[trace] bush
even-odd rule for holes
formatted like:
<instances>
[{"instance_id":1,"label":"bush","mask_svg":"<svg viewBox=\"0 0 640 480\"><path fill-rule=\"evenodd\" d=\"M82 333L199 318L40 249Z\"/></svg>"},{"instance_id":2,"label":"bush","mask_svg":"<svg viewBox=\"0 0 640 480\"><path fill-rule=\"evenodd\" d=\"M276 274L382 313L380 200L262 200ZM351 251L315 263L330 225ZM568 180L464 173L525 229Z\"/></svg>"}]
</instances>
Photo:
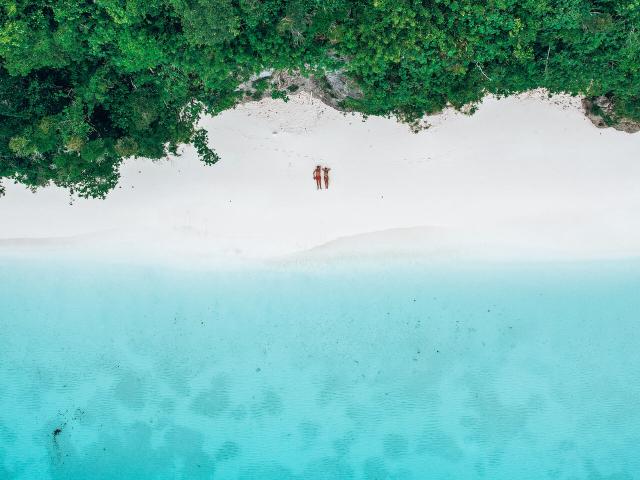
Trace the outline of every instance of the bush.
<instances>
[{"instance_id":1,"label":"bush","mask_svg":"<svg viewBox=\"0 0 640 480\"><path fill-rule=\"evenodd\" d=\"M344 105L368 115L395 115L409 123L450 105L458 108L478 101L487 93L506 95L540 87L551 91L613 98L617 114L640 120L640 7L636 0L606 0L596 3L586 0L341 0L116 0L57 2L45 0L9 1L0 4L0 177L12 178L33 188L52 183L74 189L82 196L103 196L117 183L119 163L126 157L160 158L177 151L179 144L193 142L204 163L213 164L219 159L196 124L201 114L216 114L235 105L242 93L238 87L263 69L315 72L320 79L323 71L342 71L363 94L344 101ZM254 83L257 98L264 96L267 80ZM286 92L272 91L274 97L286 99Z\"/></svg>"}]
</instances>

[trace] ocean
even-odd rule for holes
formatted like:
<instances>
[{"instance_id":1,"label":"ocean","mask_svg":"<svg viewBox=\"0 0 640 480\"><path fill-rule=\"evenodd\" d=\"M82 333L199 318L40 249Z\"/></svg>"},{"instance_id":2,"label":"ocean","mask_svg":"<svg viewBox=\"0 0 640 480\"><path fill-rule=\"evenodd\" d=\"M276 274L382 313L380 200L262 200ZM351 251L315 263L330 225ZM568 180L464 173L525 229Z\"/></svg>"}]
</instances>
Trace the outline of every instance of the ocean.
<instances>
[{"instance_id":1,"label":"ocean","mask_svg":"<svg viewBox=\"0 0 640 480\"><path fill-rule=\"evenodd\" d=\"M381 261L377 265L329 264L308 268L292 266L226 268L212 271L109 264L105 262L0 258L0 480L233 479L250 480L561 479L640 479L640 261L517 264L399 264Z\"/></svg>"}]
</instances>

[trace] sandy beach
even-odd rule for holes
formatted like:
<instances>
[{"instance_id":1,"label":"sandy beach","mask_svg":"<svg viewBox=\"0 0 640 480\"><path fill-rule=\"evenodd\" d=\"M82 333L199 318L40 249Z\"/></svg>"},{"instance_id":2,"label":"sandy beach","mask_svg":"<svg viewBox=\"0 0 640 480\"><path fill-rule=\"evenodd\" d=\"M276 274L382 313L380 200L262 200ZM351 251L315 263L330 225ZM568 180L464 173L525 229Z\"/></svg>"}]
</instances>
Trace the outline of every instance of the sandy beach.
<instances>
[{"instance_id":1,"label":"sandy beach","mask_svg":"<svg viewBox=\"0 0 640 480\"><path fill-rule=\"evenodd\" d=\"M12 184L0 202L0 478L20 480L119 479L196 480L309 480L450 479L631 478L640 468L635 446L640 428L640 326L637 313L640 309L640 135L596 128L582 115L579 99L531 94L500 100L487 98L473 117L451 111L427 120L433 126L417 134L392 119L343 115L305 95L247 104L203 122L222 160L210 168L199 162L191 148L166 161L130 160L123 165L120 185L104 200L82 200L54 187L33 192ZM317 191L312 173L317 164L331 167L331 188Z\"/></svg>"},{"instance_id":2,"label":"sandy beach","mask_svg":"<svg viewBox=\"0 0 640 480\"><path fill-rule=\"evenodd\" d=\"M65 190L51 186L33 193L23 187L6 183L6 196L0 200L0 252L75 254L85 252L121 260L207 263L231 260L298 261L346 256L389 255L520 260L619 258L640 255L640 136L593 126L582 113L579 98L556 96L550 99L542 92L534 92L504 99L486 98L472 117L451 111L425 119L431 127L416 134L393 118L369 118L336 112L304 92L286 102L271 99L243 105L202 122L222 160L212 168L199 163L191 146L184 148L181 156L157 162L141 159L127 160L122 168L120 185L104 200L72 199ZM330 189L317 191L311 174L316 164L332 167Z\"/></svg>"}]
</instances>

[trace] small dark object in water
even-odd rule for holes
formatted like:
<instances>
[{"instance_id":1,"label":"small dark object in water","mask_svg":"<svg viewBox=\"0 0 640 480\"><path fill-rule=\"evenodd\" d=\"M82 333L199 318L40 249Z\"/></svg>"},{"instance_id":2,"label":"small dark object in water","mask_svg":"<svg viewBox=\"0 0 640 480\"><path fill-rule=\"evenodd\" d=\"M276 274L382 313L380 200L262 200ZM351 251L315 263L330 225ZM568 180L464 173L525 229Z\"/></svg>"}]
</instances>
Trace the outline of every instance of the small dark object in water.
<instances>
[{"instance_id":1,"label":"small dark object in water","mask_svg":"<svg viewBox=\"0 0 640 480\"><path fill-rule=\"evenodd\" d=\"M59 435L62 431L60 428L56 428L53 432L53 436L55 437Z\"/></svg>"}]
</instances>

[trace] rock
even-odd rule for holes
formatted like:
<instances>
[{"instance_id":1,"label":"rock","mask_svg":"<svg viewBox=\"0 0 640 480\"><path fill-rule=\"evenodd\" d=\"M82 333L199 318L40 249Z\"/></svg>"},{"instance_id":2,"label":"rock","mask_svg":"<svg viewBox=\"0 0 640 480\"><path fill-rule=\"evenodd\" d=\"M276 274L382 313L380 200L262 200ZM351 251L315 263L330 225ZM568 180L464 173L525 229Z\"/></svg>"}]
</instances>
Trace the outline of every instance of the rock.
<instances>
[{"instance_id":1,"label":"rock","mask_svg":"<svg viewBox=\"0 0 640 480\"><path fill-rule=\"evenodd\" d=\"M345 75L343 68L323 74L304 76L298 73L266 70L257 75L252 76L248 81L241 84L238 88L246 94L241 102L255 101L265 97L271 96L273 91L284 91L293 92L304 91L311 94L329 106L340 111L348 111L343 102L348 99L357 99L362 98L363 94L357 83ZM265 80L269 82L269 88L256 88L258 82L264 82Z\"/></svg>"},{"instance_id":2,"label":"rock","mask_svg":"<svg viewBox=\"0 0 640 480\"><path fill-rule=\"evenodd\" d=\"M594 125L599 128L606 128L610 127L622 131L629 133L635 133L640 131L640 122L635 121L627 118L618 116L615 112L614 106L614 102L610 97L604 96L584 98L582 102L585 114Z\"/></svg>"}]
</instances>

